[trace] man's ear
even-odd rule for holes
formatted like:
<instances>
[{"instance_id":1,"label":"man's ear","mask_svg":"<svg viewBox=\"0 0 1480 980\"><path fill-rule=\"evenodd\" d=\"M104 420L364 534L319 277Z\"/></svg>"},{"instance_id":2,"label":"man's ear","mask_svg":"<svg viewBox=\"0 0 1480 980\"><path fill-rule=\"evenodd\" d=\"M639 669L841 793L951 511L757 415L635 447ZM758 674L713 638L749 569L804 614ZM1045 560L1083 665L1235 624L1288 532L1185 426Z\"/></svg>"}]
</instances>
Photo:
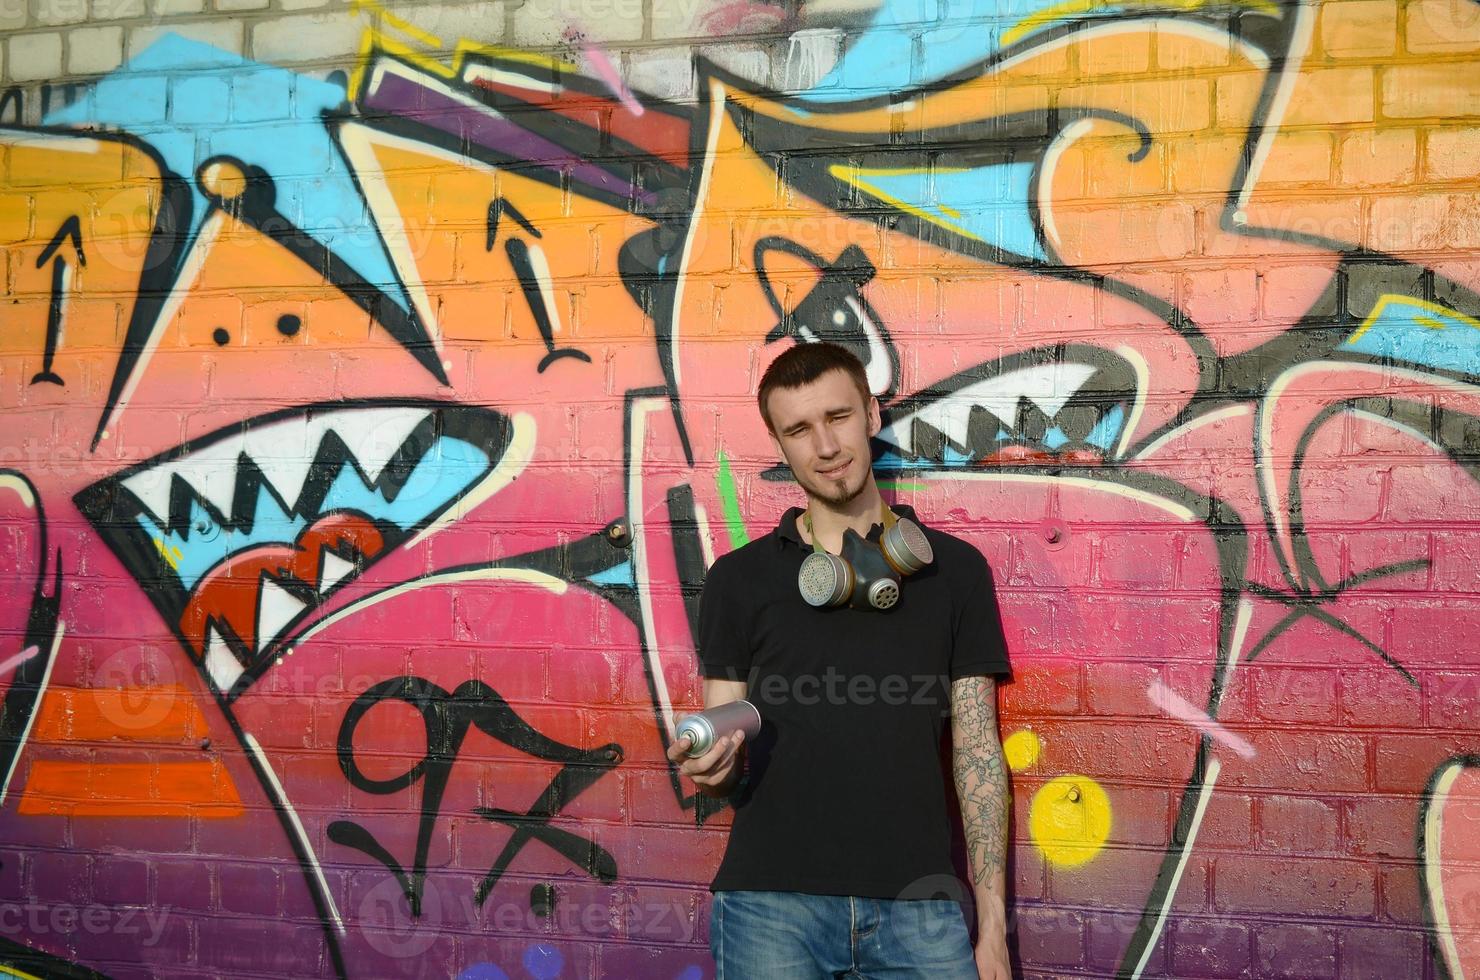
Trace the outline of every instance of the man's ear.
<instances>
[{"instance_id":1,"label":"man's ear","mask_svg":"<svg viewBox=\"0 0 1480 980\"><path fill-rule=\"evenodd\" d=\"M881 417L881 412L877 397L871 395L868 404L868 427L867 431L870 438L877 436L881 430L882 426Z\"/></svg>"}]
</instances>

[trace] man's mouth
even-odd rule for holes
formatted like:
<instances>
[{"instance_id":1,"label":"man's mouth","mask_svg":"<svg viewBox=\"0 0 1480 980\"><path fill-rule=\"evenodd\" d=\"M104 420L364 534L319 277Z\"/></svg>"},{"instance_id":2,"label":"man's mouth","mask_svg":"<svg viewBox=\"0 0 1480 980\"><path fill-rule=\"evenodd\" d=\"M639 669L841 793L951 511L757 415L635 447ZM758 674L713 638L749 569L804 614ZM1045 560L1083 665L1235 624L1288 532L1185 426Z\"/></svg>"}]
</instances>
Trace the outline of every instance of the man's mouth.
<instances>
[{"instance_id":1,"label":"man's mouth","mask_svg":"<svg viewBox=\"0 0 1480 980\"><path fill-rule=\"evenodd\" d=\"M1028 351L971 368L890 405L885 411L885 425L877 437L884 451L877 463L883 468L959 467L1033 461L1096 463L1116 454L1140 388L1135 370L1124 358L1098 347L1081 344Z\"/></svg>"},{"instance_id":2,"label":"man's mouth","mask_svg":"<svg viewBox=\"0 0 1480 980\"><path fill-rule=\"evenodd\" d=\"M284 642L326 597L429 525L494 470L510 444L510 422L489 410L428 402L376 401L356 404L328 404L264 416L200 438L82 490L75 499L224 694L275 658Z\"/></svg>"},{"instance_id":3,"label":"man's mouth","mask_svg":"<svg viewBox=\"0 0 1480 980\"><path fill-rule=\"evenodd\" d=\"M818 470L819 475L825 479L838 479L844 476L851 464L851 459L841 463L830 469Z\"/></svg>"}]
</instances>

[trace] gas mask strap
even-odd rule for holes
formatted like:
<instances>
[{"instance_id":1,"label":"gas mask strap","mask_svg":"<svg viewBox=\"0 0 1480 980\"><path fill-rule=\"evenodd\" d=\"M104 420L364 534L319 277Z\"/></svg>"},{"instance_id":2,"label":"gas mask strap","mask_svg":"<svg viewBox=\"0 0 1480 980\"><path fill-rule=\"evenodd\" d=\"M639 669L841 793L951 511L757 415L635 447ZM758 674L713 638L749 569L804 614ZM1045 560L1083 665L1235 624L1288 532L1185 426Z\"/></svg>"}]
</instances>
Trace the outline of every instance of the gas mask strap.
<instances>
[{"instance_id":1,"label":"gas mask strap","mask_svg":"<svg viewBox=\"0 0 1480 980\"><path fill-rule=\"evenodd\" d=\"M812 544L813 552L819 554L826 553L824 548L820 544L814 531L809 509L804 512L804 524Z\"/></svg>"},{"instance_id":2,"label":"gas mask strap","mask_svg":"<svg viewBox=\"0 0 1480 980\"><path fill-rule=\"evenodd\" d=\"M809 536L812 540L813 553L826 553L824 548L820 544L814 531L809 507L804 513L803 522ZM897 516L888 505L881 501L881 521L885 532L899 520Z\"/></svg>"}]
</instances>

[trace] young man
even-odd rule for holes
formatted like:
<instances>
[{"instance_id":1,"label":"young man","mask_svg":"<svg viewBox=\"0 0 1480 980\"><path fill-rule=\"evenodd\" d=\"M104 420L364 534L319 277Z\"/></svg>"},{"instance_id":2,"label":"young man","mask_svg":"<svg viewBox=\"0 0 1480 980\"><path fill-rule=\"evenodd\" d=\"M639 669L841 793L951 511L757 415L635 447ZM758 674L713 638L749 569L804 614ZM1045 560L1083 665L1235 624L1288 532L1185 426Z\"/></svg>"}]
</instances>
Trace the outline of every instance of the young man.
<instances>
[{"instance_id":1,"label":"young man","mask_svg":"<svg viewBox=\"0 0 1480 980\"><path fill-rule=\"evenodd\" d=\"M760 734L747 746L741 733L721 739L700 757L684 760L684 740L669 753L704 794L733 797L734 821L725 857L714 881L710 933L718 980L831 977L1009 980L1011 976L1005 937L1005 861L1011 792L997 732L995 676L1009 669L990 569L973 545L925 527L933 562L898 582L898 604L881 611L857 599L840 606L813 606L798 589L802 561L819 549L854 560L868 577L882 568L847 531L873 542L900 517L914 519L908 507L886 510L873 476L870 440L880 429L879 407L860 362L842 346L801 343L774 360L758 387L759 412L806 499L808 507L790 509L773 532L714 562L704 586L699 639L706 707L748 697L764 719ZM958 903L934 896L956 892L940 745L947 716L951 724L953 769L973 878L979 937L973 954Z\"/></svg>"}]
</instances>

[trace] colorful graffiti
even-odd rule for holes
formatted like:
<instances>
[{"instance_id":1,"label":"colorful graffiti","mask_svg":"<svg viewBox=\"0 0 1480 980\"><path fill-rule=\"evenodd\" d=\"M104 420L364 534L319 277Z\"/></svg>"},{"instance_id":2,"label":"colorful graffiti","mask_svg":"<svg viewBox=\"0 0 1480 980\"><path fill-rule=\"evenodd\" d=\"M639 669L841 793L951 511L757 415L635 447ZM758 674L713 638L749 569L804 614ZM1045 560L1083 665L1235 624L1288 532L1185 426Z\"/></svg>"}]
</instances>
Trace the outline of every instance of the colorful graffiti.
<instances>
[{"instance_id":1,"label":"colorful graffiti","mask_svg":"<svg viewBox=\"0 0 1480 980\"><path fill-rule=\"evenodd\" d=\"M778 92L701 57L694 105L636 92L572 24L565 58L433 35L374 5L361 59L326 79L257 63L171 34L0 135L0 237L8 270L0 358L0 550L0 971L22 976L706 976L706 884L724 847L727 812L680 781L664 755L677 715L699 704L693 621L706 566L771 526L797 492L752 413L756 377L786 344L833 340L858 352L887 417L875 464L888 494L981 547L997 571L1015 668L1001 708L1015 791L1013 948L1025 976L1462 977L1480 970L1480 717L1474 644L1480 462L1479 18L1455 1L910 4L891 0L858 21L839 57L795 92ZM806 20L784 9L741 3L708 11L714 29L790 32Z\"/></svg>"}]
</instances>

